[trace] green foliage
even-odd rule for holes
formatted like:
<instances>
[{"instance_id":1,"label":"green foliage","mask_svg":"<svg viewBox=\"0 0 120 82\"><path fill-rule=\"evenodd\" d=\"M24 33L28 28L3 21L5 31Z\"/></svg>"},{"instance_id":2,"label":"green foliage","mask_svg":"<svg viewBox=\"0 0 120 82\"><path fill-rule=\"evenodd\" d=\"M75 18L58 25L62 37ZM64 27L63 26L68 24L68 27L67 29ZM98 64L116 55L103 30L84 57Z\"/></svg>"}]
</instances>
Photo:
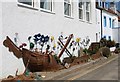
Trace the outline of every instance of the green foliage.
<instances>
[{"instance_id":1,"label":"green foliage","mask_svg":"<svg viewBox=\"0 0 120 82\"><path fill-rule=\"evenodd\" d=\"M61 63L60 59L58 58L56 54L55 53L54 57L57 62L57 63Z\"/></svg>"},{"instance_id":2,"label":"green foliage","mask_svg":"<svg viewBox=\"0 0 120 82\"><path fill-rule=\"evenodd\" d=\"M84 50L83 48L83 51L86 55L88 53L88 49L86 47Z\"/></svg>"},{"instance_id":3,"label":"green foliage","mask_svg":"<svg viewBox=\"0 0 120 82\"><path fill-rule=\"evenodd\" d=\"M114 40L107 40L104 38L103 37L100 41L100 46L102 47L106 47L104 46L111 48L109 47L114 47L116 43L115 42Z\"/></svg>"},{"instance_id":4,"label":"green foliage","mask_svg":"<svg viewBox=\"0 0 120 82\"><path fill-rule=\"evenodd\" d=\"M114 52L117 54L120 53L120 48L116 48Z\"/></svg>"},{"instance_id":5,"label":"green foliage","mask_svg":"<svg viewBox=\"0 0 120 82\"><path fill-rule=\"evenodd\" d=\"M114 41L108 40L107 43L107 47L110 47L108 48L113 47L115 46L115 41L113 40Z\"/></svg>"},{"instance_id":6,"label":"green foliage","mask_svg":"<svg viewBox=\"0 0 120 82\"><path fill-rule=\"evenodd\" d=\"M100 45L101 47L105 47L107 44L107 40L104 38L103 37L100 41Z\"/></svg>"},{"instance_id":7,"label":"green foliage","mask_svg":"<svg viewBox=\"0 0 120 82\"><path fill-rule=\"evenodd\" d=\"M106 47L102 47L101 50L102 50L102 54L103 56L108 58L111 54L110 52L110 48Z\"/></svg>"},{"instance_id":8,"label":"green foliage","mask_svg":"<svg viewBox=\"0 0 120 82\"><path fill-rule=\"evenodd\" d=\"M99 46L95 46L93 50L88 50L88 53L91 55L96 54L98 52L99 48Z\"/></svg>"}]
</instances>

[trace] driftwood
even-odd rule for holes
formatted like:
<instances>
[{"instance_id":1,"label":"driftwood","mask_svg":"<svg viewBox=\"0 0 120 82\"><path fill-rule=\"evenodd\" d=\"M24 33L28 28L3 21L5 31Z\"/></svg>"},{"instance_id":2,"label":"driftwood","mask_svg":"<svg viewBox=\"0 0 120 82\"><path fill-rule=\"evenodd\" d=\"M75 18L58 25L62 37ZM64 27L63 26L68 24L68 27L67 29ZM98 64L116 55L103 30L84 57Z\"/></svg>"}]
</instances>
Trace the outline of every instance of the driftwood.
<instances>
[{"instance_id":1,"label":"driftwood","mask_svg":"<svg viewBox=\"0 0 120 82\"><path fill-rule=\"evenodd\" d=\"M8 47L10 52L14 52L12 53L18 58L22 58L23 60L23 62L26 68L25 67L25 72L27 68L32 72L45 71L54 71L59 70L63 68L64 68L62 64L61 66L61 63L57 62L57 60L56 60L54 55L51 54L53 53L43 53L45 54L38 52L40 53L37 53L33 51L31 51L27 49L23 48L21 49L16 46L8 36L7 36L5 41L4 39L3 45L6 47ZM74 34L71 34L68 39L65 45L61 51L57 59L59 59L62 55L70 41L73 35Z\"/></svg>"}]
</instances>

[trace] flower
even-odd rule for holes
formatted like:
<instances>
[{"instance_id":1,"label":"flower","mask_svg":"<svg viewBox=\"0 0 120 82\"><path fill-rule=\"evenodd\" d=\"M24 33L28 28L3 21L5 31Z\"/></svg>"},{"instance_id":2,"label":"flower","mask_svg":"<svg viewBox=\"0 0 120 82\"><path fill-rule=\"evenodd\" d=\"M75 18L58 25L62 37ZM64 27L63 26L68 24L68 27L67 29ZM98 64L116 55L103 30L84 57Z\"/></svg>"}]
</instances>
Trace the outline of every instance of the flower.
<instances>
[{"instance_id":1,"label":"flower","mask_svg":"<svg viewBox=\"0 0 120 82\"><path fill-rule=\"evenodd\" d=\"M51 41L55 40L54 39L54 36L51 36Z\"/></svg>"},{"instance_id":2,"label":"flower","mask_svg":"<svg viewBox=\"0 0 120 82\"><path fill-rule=\"evenodd\" d=\"M76 38L76 42L79 43L80 42L80 38Z\"/></svg>"}]
</instances>

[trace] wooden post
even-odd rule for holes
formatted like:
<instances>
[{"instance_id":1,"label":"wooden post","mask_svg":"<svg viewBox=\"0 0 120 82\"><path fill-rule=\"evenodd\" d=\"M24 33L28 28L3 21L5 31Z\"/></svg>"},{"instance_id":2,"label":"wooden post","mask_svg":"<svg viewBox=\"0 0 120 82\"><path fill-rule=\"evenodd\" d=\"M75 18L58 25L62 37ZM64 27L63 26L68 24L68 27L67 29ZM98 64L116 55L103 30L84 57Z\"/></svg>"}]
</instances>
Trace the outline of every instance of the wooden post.
<instances>
[{"instance_id":1,"label":"wooden post","mask_svg":"<svg viewBox=\"0 0 120 82\"><path fill-rule=\"evenodd\" d=\"M73 36L73 34L71 34L66 42L66 43L62 49L59 55L58 54L58 58L60 58L68 45L70 41Z\"/></svg>"}]
</instances>

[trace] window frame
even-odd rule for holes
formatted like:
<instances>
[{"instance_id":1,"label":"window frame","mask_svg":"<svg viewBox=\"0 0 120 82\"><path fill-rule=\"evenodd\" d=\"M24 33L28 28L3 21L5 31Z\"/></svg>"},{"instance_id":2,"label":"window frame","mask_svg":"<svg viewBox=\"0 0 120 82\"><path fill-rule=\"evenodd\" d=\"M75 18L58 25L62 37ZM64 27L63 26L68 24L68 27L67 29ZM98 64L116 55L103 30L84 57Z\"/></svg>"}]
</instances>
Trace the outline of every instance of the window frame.
<instances>
[{"instance_id":1,"label":"window frame","mask_svg":"<svg viewBox=\"0 0 120 82\"><path fill-rule=\"evenodd\" d=\"M112 28L112 20L113 19L109 18L109 27Z\"/></svg>"},{"instance_id":2,"label":"window frame","mask_svg":"<svg viewBox=\"0 0 120 82\"><path fill-rule=\"evenodd\" d=\"M108 9L108 2L104 2L105 7L104 5L105 9Z\"/></svg>"},{"instance_id":3,"label":"window frame","mask_svg":"<svg viewBox=\"0 0 120 82\"><path fill-rule=\"evenodd\" d=\"M104 24L104 27L108 26L107 25L107 19L105 15L104 18L104 22L103 20Z\"/></svg>"},{"instance_id":4,"label":"window frame","mask_svg":"<svg viewBox=\"0 0 120 82\"><path fill-rule=\"evenodd\" d=\"M84 20L84 7L85 3L81 0L78 1L78 12L79 18L80 20ZM82 12L82 16L81 14L82 17L80 19L80 11L79 13L80 9ZM81 1L82 4L81 5L82 7L79 6L80 1Z\"/></svg>"},{"instance_id":5,"label":"window frame","mask_svg":"<svg viewBox=\"0 0 120 82\"><path fill-rule=\"evenodd\" d=\"M51 0L52 5L51 6L51 10L46 9L42 8L40 8L40 1L42 0L32 0L32 5L25 4L20 2L17 0L17 4L21 6L33 9L46 12L50 13L55 14L54 9L54 0Z\"/></svg>"},{"instance_id":6,"label":"window frame","mask_svg":"<svg viewBox=\"0 0 120 82\"><path fill-rule=\"evenodd\" d=\"M37 1L39 2L39 7L40 11L50 12L53 13L54 11L54 7L53 9L54 4L53 0L51 0L51 2L50 11L49 9L41 8L41 0Z\"/></svg>"},{"instance_id":7,"label":"window frame","mask_svg":"<svg viewBox=\"0 0 120 82\"><path fill-rule=\"evenodd\" d=\"M112 28L114 28L114 19L112 19Z\"/></svg>"},{"instance_id":8,"label":"window frame","mask_svg":"<svg viewBox=\"0 0 120 82\"><path fill-rule=\"evenodd\" d=\"M111 36L108 36L108 40L112 40Z\"/></svg>"},{"instance_id":9,"label":"window frame","mask_svg":"<svg viewBox=\"0 0 120 82\"><path fill-rule=\"evenodd\" d=\"M66 0L68 1L64 0L64 4L63 2L64 6L64 16L67 17L72 17L73 16L72 11L73 10L72 5L72 0ZM70 5L70 9L68 13L68 14L69 15L65 14L65 3L69 5Z\"/></svg>"},{"instance_id":10,"label":"window frame","mask_svg":"<svg viewBox=\"0 0 120 82\"><path fill-rule=\"evenodd\" d=\"M89 1L85 3L85 19L87 22L91 22L91 2ZM89 13L89 20L87 20L87 13ZM89 3L88 7L88 11L87 8L87 3Z\"/></svg>"},{"instance_id":11,"label":"window frame","mask_svg":"<svg viewBox=\"0 0 120 82\"><path fill-rule=\"evenodd\" d=\"M17 4L23 6L31 8L34 8L34 0L30 0L32 1L32 5L30 5L20 2L17 0Z\"/></svg>"}]
</instances>

